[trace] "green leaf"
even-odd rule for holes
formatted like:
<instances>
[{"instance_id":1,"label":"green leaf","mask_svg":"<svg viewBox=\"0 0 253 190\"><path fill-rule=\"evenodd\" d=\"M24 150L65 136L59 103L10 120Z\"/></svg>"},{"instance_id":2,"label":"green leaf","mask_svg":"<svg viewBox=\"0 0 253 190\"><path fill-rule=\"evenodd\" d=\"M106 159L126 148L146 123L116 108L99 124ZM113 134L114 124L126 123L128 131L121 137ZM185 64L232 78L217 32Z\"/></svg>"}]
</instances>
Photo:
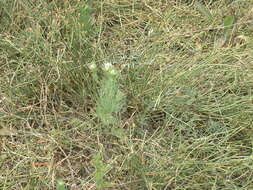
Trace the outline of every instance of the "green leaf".
<instances>
[{"instance_id":1,"label":"green leaf","mask_svg":"<svg viewBox=\"0 0 253 190\"><path fill-rule=\"evenodd\" d=\"M235 21L234 16L226 16L224 19L223 23L224 27L224 33L225 37L227 37L231 35L232 27L233 29L234 19Z\"/></svg>"},{"instance_id":2,"label":"green leaf","mask_svg":"<svg viewBox=\"0 0 253 190\"><path fill-rule=\"evenodd\" d=\"M96 183L96 184L98 188L102 188L111 185L106 181L104 179L105 174L106 176L106 171L108 170L108 166L107 165L103 163L101 154L99 153L97 153L97 154L93 156L92 162L91 162L92 164L95 168L95 170L93 174L92 174Z\"/></svg>"},{"instance_id":3,"label":"green leaf","mask_svg":"<svg viewBox=\"0 0 253 190\"><path fill-rule=\"evenodd\" d=\"M80 9L79 14L80 12L79 22L82 26L82 30L84 31L88 31L92 28L91 21L91 9L87 4L86 6Z\"/></svg>"},{"instance_id":4,"label":"green leaf","mask_svg":"<svg viewBox=\"0 0 253 190\"><path fill-rule=\"evenodd\" d=\"M57 181L56 190L66 190L65 186L65 182L63 180L59 180Z\"/></svg>"},{"instance_id":5,"label":"green leaf","mask_svg":"<svg viewBox=\"0 0 253 190\"><path fill-rule=\"evenodd\" d=\"M205 6L198 2L195 3L197 10L198 8L199 13L200 12L210 20L212 20L212 14L211 13Z\"/></svg>"},{"instance_id":6,"label":"green leaf","mask_svg":"<svg viewBox=\"0 0 253 190\"><path fill-rule=\"evenodd\" d=\"M98 99L97 98L96 114L101 120L105 125L114 124L117 120L116 114L120 112L121 109L124 104L124 93L119 90L116 78L108 76L104 78L101 82L101 87Z\"/></svg>"}]
</instances>

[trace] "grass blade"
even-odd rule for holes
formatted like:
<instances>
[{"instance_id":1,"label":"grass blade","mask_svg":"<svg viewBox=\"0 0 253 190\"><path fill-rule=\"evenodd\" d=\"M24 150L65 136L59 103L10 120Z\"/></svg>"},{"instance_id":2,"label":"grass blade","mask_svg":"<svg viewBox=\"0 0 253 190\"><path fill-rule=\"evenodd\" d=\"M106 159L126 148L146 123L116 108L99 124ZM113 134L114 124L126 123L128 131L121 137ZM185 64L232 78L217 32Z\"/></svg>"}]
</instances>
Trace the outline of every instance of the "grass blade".
<instances>
[{"instance_id":1,"label":"grass blade","mask_svg":"<svg viewBox=\"0 0 253 190\"><path fill-rule=\"evenodd\" d=\"M197 9L198 9L199 13L200 12L206 17L210 20L212 20L212 15L210 11L202 4L200 2L196 2L195 4Z\"/></svg>"}]
</instances>

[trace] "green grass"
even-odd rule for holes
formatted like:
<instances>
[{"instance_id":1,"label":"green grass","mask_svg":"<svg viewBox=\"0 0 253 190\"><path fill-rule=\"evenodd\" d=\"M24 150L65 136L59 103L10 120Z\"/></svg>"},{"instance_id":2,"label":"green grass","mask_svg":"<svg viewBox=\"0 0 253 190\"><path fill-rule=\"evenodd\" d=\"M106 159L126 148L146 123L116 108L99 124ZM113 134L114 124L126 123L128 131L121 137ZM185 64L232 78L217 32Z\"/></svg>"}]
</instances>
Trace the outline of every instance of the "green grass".
<instances>
[{"instance_id":1,"label":"green grass","mask_svg":"<svg viewBox=\"0 0 253 190\"><path fill-rule=\"evenodd\" d=\"M238 190L253 189L253 57L253 12L251 0L223 1L200 1L196 4L191 1L160 1L148 0L144 1L124 0L106 1L54 0L26 0L1 0L0 5L0 138L1 145L0 164L0 189L6 190L15 189L140 189L177 189L198 190L233 189ZM109 62L118 73L116 77L105 70ZM96 65L96 70L90 68Z\"/></svg>"}]
</instances>

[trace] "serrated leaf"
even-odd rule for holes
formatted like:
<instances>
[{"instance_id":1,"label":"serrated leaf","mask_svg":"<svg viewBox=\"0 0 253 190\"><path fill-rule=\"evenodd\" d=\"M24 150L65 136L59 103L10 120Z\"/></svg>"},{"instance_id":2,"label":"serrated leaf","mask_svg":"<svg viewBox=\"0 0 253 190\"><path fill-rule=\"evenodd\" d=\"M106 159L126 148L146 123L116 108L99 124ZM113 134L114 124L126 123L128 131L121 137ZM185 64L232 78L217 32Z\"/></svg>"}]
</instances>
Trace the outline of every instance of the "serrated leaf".
<instances>
[{"instance_id":1,"label":"serrated leaf","mask_svg":"<svg viewBox=\"0 0 253 190\"><path fill-rule=\"evenodd\" d=\"M198 2L195 3L197 10L198 8L199 13L200 12L210 20L212 20L212 14L211 13L205 6Z\"/></svg>"}]
</instances>

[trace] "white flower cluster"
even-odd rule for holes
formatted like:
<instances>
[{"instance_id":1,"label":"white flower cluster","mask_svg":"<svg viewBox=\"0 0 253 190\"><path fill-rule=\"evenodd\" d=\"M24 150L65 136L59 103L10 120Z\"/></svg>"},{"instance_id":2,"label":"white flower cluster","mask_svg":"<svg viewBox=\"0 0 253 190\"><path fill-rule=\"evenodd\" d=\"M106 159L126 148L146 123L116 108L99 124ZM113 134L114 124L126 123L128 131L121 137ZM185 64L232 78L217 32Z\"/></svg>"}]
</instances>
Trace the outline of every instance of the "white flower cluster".
<instances>
[{"instance_id":1,"label":"white flower cluster","mask_svg":"<svg viewBox=\"0 0 253 190\"><path fill-rule=\"evenodd\" d=\"M104 71L108 72L109 74L115 76L119 75L119 71L112 65L113 64L109 62L105 62L103 66ZM97 70L97 67L95 63L93 63L89 65L89 67L93 73L94 72Z\"/></svg>"},{"instance_id":2,"label":"white flower cluster","mask_svg":"<svg viewBox=\"0 0 253 190\"><path fill-rule=\"evenodd\" d=\"M91 71L95 71L97 68L96 64L94 63L91 64L88 66L90 70L91 68Z\"/></svg>"},{"instance_id":3,"label":"white flower cluster","mask_svg":"<svg viewBox=\"0 0 253 190\"><path fill-rule=\"evenodd\" d=\"M110 73L110 74L115 76L119 74L118 70L109 62L105 62L107 63L104 63L104 70Z\"/></svg>"}]
</instances>

